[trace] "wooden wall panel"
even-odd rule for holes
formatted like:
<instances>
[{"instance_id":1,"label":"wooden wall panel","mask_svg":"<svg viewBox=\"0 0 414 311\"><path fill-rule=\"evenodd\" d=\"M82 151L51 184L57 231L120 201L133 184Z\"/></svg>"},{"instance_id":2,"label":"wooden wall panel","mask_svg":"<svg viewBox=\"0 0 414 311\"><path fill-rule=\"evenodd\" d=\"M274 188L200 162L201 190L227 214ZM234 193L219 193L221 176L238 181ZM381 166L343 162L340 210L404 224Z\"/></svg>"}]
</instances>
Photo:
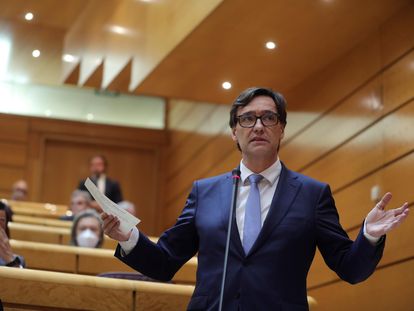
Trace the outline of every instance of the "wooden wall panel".
<instances>
[{"instance_id":1,"label":"wooden wall panel","mask_svg":"<svg viewBox=\"0 0 414 311\"><path fill-rule=\"evenodd\" d=\"M80 180L89 175L89 165L88 161L95 153L103 154L107 157L109 165L108 170L108 176L120 182L123 193L125 199L134 202L139 210L139 216L142 221L142 229L147 232L153 228L158 204L156 198L158 190L157 188L158 172L157 153L154 151L136 148L134 146L126 147L119 147L104 143L81 143L52 140L47 140L45 144L45 149L44 162L48 164L44 168L42 179L43 183L42 201L51 202L62 204L69 203L71 193L77 186Z\"/></svg>"},{"instance_id":2,"label":"wooden wall panel","mask_svg":"<svg viewBox=\"0 0 414 311\"><path fill-rule=\"evenodd\" d=\"M337 207L341 220L342 226L346 229L350 229L360 224L364 218L376 202L372 202L370 196L371 188L376 185L380 186L381 193L391 192L394 197L390 204L393 208L406 202L414 202L414 193L412 190L412 181L414 178L414 170L410 169L414 166L414 151L403 158L391 164L344 189L334 194Z\"/></svg>"},{"instance_id":3,"label":"wooden wall panel","mask_svg":"<svg viewBox=\"0 0 414 311\"><path fill-rule=\"evenodd\" d=\"M414 101L403 107L395 113L386 117L354 138L319 161L303 171L305 174L329 183L332 187L335 190L348 184L379 168L383 165L414 149L414 140L408 141L412 134L407 131L407 127L413 127L413 123L408 121L403 122L407 116L408 120L414 113ZM387 151L387 147L392 141L392 137L397 137L397 142L393 145L399 144L397 149L395 145ZM399 141L407 142L409 143L398 143Z\"/></svg>"},{"instance_id":4,"label":"wooden wall panel","mask_svg":"<svg viewBox=\"0 0 414 311\"><path fill-rule=\"evenodd\" d=\"M412 1L406 8L402 10L388 21L381 27L381 56L383 64L388 64L408 51L413 49L414 33L410 30L414 28L414 4Z\"/></svg>"},{"instance_id":5,"label":"wooden wall panel","mask_svg":"<svg viewBox=\"0 0 414 311\"><path fill-rule=\"evenodd\" d=\"M1 121L0 124L0 141L10 141L27 142L28 138L28 124L25 118L17 116L12 116L4 114L0 114Z\"/></svg>"},{"instance_id":6,"label":"wooden wall panel","mask_svg":"<svg viewBox=\"0 0 414 311\"><path fill-rule=\"evenodd\" d=\"M285 160L291 169L298 170L325 154L325 153L339 145L375 121L381 114L380 109L373 109L372 104L376 103L380 104L380 86L378 78L362 88L331 111L317 122L313 123L308 129L297 136L289 143L283 146L281 150L281 158ZM297 152L300 147L300 153Z\"/></svg>"},{"instance_id":7,"label":"wooden wall panel","mask_svg":"<svg viewBox=\"0 0 414 311\"><path fill-rule=\"evenodd\" d=\"M412 293L412 284L414 284L414 261L413 259L378 270L370 279L363 283L356 285L350 285L343 282L338 282L322 287L311 290L307 293L318 301L318 311L333 310L339 311L358 310L382 310L405 311L412 310L414 303L414 299Z\"/></svg>"},{"instance_id":8,"label":"wooden wall panel","mask_svg":"<svg viewBox=\"0 0 414 311\"><path fill-rule=\"evenodd\" d=\"M327 67L322 69L319 73L310 77L285 94L288 104L288 109L294 113L288 114L288 126L286 132L285 142L316 120L326 111L339 104L371 79L373 75L381 69L380 46L380 37L378 33L371 34L371 36L354 48L347 54ZM299 117L296 117L296 112L300 112Z\"/></svg>"},{"instance_id":9,"label":"wooden wall panel","mask_svg":"<svg viewBox=\"0 0 414 311\"><path fill-rule=\"evenodd\" d=\"M0 118L0 129L4 128L4 132L0 130L0 147L5 150L0 157L0 194L7 198L10 194L11 185L18 179L26 179L29 184L29 200L41 202L68 204L71 192L77 187L79 181L87 176L89 172L89 160L92 155L101 153L107 156L109 163L108 175L119 181L122 187L124 198L133 202L137 208L142 222L141 229L151 235L159 234L160 230L158 226L161 221L158 216L158 211L163 201L163 181L160 177L160 173L164 166L161 162L163 153L167 140L166 131L99 125L50 119L23 117L18 117L2 114Z\"/></svg>"},{"instance_id":10,"label":"wooden wall panel","mask_svg":"<svg viewBox=\"0 0 414 311\"><path fill-rule=\"evenodd\" d=\"M5 198L9 198L11 192L12 184L17 180L25 178L25 173L24 168L20 168L16 167L16 168L4 166L0 166L0 190L7 195L5 195Z\"/></svg>"},{"instance_id":11,"label":"wooden wall panel","mask_svg":"<svg viewBox=\"0 0 414 311\"><path fill-rule=\"evenodd\" d=\"M22 167L26 165L26 154L27 148L26 144L13 142L14 143L6 142L0 142L0 148L1 152L0 159L0 165L10 167Z\"/></svg>"}]
</instances>

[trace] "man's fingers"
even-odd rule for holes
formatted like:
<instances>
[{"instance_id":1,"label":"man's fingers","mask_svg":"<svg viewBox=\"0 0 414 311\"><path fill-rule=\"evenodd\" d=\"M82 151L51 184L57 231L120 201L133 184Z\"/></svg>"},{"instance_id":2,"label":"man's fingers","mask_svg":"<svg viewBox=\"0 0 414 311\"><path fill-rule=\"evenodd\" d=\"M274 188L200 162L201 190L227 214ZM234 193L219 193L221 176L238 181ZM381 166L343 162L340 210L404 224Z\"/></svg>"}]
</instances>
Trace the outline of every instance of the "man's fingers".
<instances>
[{"instance_id":1,"label":"man's fingers","mask_svg":"<svg viewBox=\"0 0 414 311\"><path fill-rule=\"evenodd\" d=\"M403 213L398 216L396 216L394 220L391 222L386 230L386 232L391 230L397 227L407 218L408 214L408 210L405 210Z\"/></svg>"},{"instance_id":2,"label":"man's fingers","mask_svg":"<svg viewBox=\"0 0 414 311\"><path fill-rule=\"evenodd\" d=\"M119 220L117 219L113 219L115 220L111 223L109 229L108 227L109 232L111 232L119 226Z\"/></svg>"},{"instance_id":3,"label":"man's fingers","mask_svg":"<svg viewBox=\"0 0 414 311\"><path fill-rule=\"evenodd\" d=\"M101 218L103 221L108 217L108 213L107 215L104 211L102 214L101 212Z\"/></svg>"},{"instance_id":4,"label":"man's fingers","mask_svg":"<svg viewBox=\"0 0 414 311\"><path fill-rule=\"evenodd\" d=\"M401 207L394 209L394 216L397 216L404 212L404 211L408 209L408 203L406 203L408 202L404 203Z\"/></svg>"},{"instance_id":5,"label":"man's fingers","mask_svg":"<svg viewBox=\"0 0 414 311\"><path fill-rule=\"evenodd\" d=\"M118 218L112 215L108 215L108 216L104 221L104 227L103 225L104 231L107 235L108 234L113 231L113 229L117 226L119 226L119 222Z\"/></svg>"},{"instance_id":6,"label":"man's fingers","mask_svg":"<svg viewBox=\"0 0 414 311\"><path fill-rule=\"evenodd\" d=\"M112 215L106 215L106 216L103 220L103 226L105 227L114 220L115 217Z\"/></svg>"},{"instance_id":7,"label":"man's fingers","mask_svg":"<svg viewBox=\"0 0 414 311\"><path fill-rule=\"evenodd\" d=\"M384 210L386 206L390 201L392 197L392 194L389 192L388 191L376 205L376 209L377 208L380 210Z\"/></svg>"}]
</instances>

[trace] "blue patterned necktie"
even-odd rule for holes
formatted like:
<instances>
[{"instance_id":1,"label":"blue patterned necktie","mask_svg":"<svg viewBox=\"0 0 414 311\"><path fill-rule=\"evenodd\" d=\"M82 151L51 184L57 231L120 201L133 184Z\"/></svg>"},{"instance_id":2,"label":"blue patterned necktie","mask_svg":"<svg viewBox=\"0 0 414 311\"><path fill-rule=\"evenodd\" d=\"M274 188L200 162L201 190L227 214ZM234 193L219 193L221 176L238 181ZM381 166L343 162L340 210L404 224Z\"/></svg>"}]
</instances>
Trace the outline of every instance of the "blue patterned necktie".
<instances>
[{"instance_id":1,"label":"blue patterned necktie","mask_svg":"<svg viewBox=\"0 0 414 311\"><path fill-rule=\"evenodd\" d=\"M250 189L246 204L243 235L243 247L246 255L250 250L258 236L261 229L261 214L260 193L258 188L258 184L263 177L263 176L257 174L253 174L248 177L250 184Z\"/></svg>"}]
</instances>

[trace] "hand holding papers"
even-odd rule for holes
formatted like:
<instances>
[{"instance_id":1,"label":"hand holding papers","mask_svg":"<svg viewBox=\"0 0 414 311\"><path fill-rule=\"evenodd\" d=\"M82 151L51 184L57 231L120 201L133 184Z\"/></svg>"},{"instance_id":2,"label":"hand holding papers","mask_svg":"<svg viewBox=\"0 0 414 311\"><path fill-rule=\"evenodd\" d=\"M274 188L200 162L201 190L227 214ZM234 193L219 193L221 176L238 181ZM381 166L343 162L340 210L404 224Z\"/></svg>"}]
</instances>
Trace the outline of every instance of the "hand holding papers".
<instances>
[{"instance_id":1,"label":"hand holding papers","mask_svg":"<svg viewBox=\"0 0 414 311\"><path fill-rule=\"evenodd\" d=\"M116 216L120 221L120 227L119 227L122 232L127 233L140 222L140 220L121 208L115 203L109 199L103 194L99 190L91 180L88 177L84 184L96 201L101 207L105 213Z\"/></svg>"}]
</instances>

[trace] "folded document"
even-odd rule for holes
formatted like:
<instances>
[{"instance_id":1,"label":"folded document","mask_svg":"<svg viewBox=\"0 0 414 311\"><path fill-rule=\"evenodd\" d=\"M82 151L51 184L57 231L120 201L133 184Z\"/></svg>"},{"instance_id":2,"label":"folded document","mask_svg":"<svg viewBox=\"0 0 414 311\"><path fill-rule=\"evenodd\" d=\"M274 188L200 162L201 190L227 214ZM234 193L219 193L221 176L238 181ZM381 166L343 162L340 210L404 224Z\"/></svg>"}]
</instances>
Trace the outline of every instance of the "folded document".
<instances>
[{"instance_id":1,"label":"folded document","mask_svg":"<svg viewBox=\"0 0 414 311\"><path fill-rule=\"evenodd\" d=\"M98 204L99 204L105 213L116 216L120 221L120 231L127 233L140 222L140 220L125 210L121 208L115 203L108 198L103 194L102 194L93 182L88 178L87 178L84 184Z\"/></svg>"}]
</instances>

